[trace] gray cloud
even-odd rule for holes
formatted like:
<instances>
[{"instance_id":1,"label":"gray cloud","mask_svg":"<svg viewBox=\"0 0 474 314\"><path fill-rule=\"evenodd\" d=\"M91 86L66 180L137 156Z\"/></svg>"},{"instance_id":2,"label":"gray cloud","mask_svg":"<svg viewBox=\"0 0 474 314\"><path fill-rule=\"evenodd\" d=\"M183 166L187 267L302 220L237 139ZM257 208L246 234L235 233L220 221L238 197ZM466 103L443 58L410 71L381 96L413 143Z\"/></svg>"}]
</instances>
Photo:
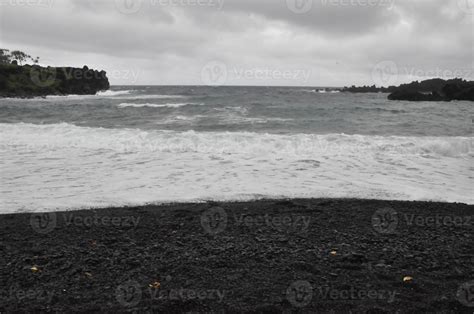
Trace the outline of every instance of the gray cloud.
<instances>
[{"instance_id":1,"label":"gray cloud","mask_svg":"<svg viewBox=\"0 0 474 314\"><path fill-rule=\"evenodd\" d=\"M53 65L88 65L107 70L113 84L203 84L202 74L209 62L218 61L229 72L225 84L248 85L323 85L372 84L381 82L374 74L380 65L395 64L397 82L436 76L473 78L473 38L474 12L460 0L239 0L146 0L131 2L127 0L27 0L9 0L1 2L1 19L0 42L5 48L26 50L30 54L39 55L44 61ZM282 78L280 72L296 73L303 70L310 74L307 80ZM252 75L264 71L265 75Z\"/></svg>"}]
</instances>

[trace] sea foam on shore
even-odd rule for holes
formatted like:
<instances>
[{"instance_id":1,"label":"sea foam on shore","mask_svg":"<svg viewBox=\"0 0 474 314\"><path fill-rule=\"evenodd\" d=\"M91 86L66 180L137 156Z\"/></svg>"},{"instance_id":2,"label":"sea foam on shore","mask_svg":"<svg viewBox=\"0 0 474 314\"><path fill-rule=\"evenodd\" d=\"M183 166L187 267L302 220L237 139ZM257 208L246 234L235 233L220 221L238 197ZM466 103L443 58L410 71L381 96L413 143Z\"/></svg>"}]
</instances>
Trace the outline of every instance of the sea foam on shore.
<instances>
[{"instance_id":1,"label":"sea foam on shore","mask_svg":"<svg viewBox=\"0 0 474 314\"><path fill-rule=\"evenodd\" d=\"M0 191L2 195L0 212L51 210L128 205L158 202L193 201L206 199L227 200L291 197L338 197L411 200L427 200L474 203L470 190L474 182L466 170L473 155L471 137L416 137L328 134L324 135L306 134L282 135L245 132L203 132L149 131L133 129L116 129L81 127L65 123L42 125L18 123L14 124L0 124L1 137L0 144L2 158Z\"/></svg>"}]
</instances>

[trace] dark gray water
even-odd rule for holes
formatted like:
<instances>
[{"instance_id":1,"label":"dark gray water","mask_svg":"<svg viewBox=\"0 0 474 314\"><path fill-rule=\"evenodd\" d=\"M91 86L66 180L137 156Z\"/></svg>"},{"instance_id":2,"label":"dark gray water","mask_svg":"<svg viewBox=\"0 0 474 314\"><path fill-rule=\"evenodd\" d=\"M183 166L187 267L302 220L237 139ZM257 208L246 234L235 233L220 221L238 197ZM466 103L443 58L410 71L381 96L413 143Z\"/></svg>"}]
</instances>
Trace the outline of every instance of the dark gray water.
<instances>
[{"instance_id":1,"label":"dark gray water","mask_svg":"<svg viewBox=\"0 0 474 314\"><path fill-rule=\"evenodd\" d=\"M264 197L355 197L364 198L453 201L474 203L473 126L474 109L470 102L389 102L384 94L319 93L318 89L286 87L168 87L139 86L135 87L114 87L109 91L93 96L48 97L44 99L0 99L0 212L33 211L177 201L254 199Z\"/></svg>"},{"instance_id":2,"label":"dark gray water","mask_svg":"<svg viewBox=\"0 0 474 314\"><path fill-rule=\"evenodd\" d=\"M205 131L235 131L264 132L281 134L302 133L324 134L336 133L372 135L443 136L470 136L472 132L472 120L474 113L472 103L466 102L398 102L388 101L386 94L317 93L318 89L286 87L169 87L142 86L140 87L115 87L109 92L103 93L104 97L88 96L50 97L46 99L22 100L1 100L0 123L23 123L46 124L66 122L79 126L117 128L138 128L146 130Z\"/></svg>"}]
</instances>

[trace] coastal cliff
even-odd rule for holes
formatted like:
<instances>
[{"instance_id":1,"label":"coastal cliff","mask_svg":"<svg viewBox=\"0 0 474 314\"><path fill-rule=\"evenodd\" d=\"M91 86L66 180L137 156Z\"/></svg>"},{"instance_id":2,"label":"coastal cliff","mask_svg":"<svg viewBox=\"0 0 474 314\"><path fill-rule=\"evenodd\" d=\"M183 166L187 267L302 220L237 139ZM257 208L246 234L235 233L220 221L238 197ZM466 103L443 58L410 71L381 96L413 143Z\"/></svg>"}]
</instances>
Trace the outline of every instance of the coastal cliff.
<instances>
[{"instance_id":1,"label":"coastal cliff","mask_svg":"<svg viewBox=\"0 0 474 314\"><path fill-rule=\"evenodd\" d=\"M86 95L93 95L100 91L108 90L110 85L105 71L100 71L89 69L86 65L82 68L64 67L43 67L36 65L25 65L21 66L14 64L0 64L0 97L18 97L23 98L52 95L67 95L71 94Z\"/></svg>"},{"instance_id":2,"label":"coastal cliff","mask_svg":"<svg viewBox=\"0 0 474 314\"><path fill-rule=\"evenodd\" d=\"M445 80L441 79L433 79L427 80L421 82L415 81L409 84L403 84L395 91L388 96L388 99L393 100L425 101L442 101L463 100L474 101L474 82L460 79Z\"/></svg>"},{"instance_id":3,"label":"coastal cliff","mask_svg":"<svg viewBox=\"0 0 474 314\"><path fill-rule=\"evenodd\" d=\"M378 92L385 93L390 93L387 98L390 100L423 101L448 101L457 100L474 101L474 81L467 81L459 78L448 80L444 80L439 78L437 79L433 79L421 81L421 82L415 81L408 84L403 84L397 87L393 86L387 87L365 86L361 87L344 87L341 92L362 93Z\"/></svg>"}]
</instances>

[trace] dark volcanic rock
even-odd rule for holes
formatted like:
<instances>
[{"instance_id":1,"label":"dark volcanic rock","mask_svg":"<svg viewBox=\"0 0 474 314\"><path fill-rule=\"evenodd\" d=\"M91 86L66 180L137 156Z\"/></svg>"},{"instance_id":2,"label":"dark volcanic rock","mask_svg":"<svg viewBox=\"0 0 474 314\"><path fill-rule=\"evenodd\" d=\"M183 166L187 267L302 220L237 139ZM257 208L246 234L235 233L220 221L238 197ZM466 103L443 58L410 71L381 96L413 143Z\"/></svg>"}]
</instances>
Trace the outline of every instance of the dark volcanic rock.
<instances>
[{"instance_id":1,"label":"dark volcanic rock","mask_svg":"<svg viewBox=\"0 0 474 314\"><path fill-rule=\"evenodd\" d=\"M426 80L421 82L415 81L409 84L400 85L395 91L388 96L388 99L393 100L424 101L444 101L461 100L474 101L474 81L467 81L460 79L445 80L439 79L432 79L430 80Z\"/></svg>"},{"instance_id":2,"label":"dark volcanic rock","mask_svg":"<svg viewBox=\"0 0 474 314\"><path fill-rule=\"evenodd\" d=\"M440 94L436 92L428 93L424 93L413 91L408 91L400 90L394 92L388 96L389 101L390 100L400 100L421 101L441 101L445 100Z\"/></svg>"},{"instance_id":3,"label":"dark volcanic rock","mask_svg":"<svg viewBox=\"0 0 474 314\"><path fill-rule=\"evenodd\" d=\"M2 64L0 67L0 97L31 97L53 95L66 95L70 94L89 95L95 94L99 91L103 91L109 89L110 85L105 71L100 71L89 69L86 65L82 68L64 67L42 67L35 65L31 66L29 65L19 66L12 64Z\"/></svg>"},{"instance_id":4,"label":"dark volcanic rock","mask_svg":"<svg viewBox=\"0 0 474 314\"><path fill-rule=\"evenodd\" d=\"M425 80L420 82L416 81L408 84L403 84L397 87L393 86L385 87L367 86L355 87L357 86L345 87L341 90L342 92L359 93L390 93L388 100L424 101L446 101L457 100L474 101L474 81L468 81L457 78L450 80L436 79Z\"/></svg>"},{"instance_id":5,"label":"dark volcanic rock","mask_svg":"<svg viewBox=\"0 0 474 314\"><path fill-rule=\"evenodd\" d=\"M349 87L345 87L341 90L342 92L359 93L390 93L396 90L397 87L393 86L385 87L376 87L375 85L371 86L365 86L357 87L353 85L354 86Z\"/></svg>"}]
</instances>

